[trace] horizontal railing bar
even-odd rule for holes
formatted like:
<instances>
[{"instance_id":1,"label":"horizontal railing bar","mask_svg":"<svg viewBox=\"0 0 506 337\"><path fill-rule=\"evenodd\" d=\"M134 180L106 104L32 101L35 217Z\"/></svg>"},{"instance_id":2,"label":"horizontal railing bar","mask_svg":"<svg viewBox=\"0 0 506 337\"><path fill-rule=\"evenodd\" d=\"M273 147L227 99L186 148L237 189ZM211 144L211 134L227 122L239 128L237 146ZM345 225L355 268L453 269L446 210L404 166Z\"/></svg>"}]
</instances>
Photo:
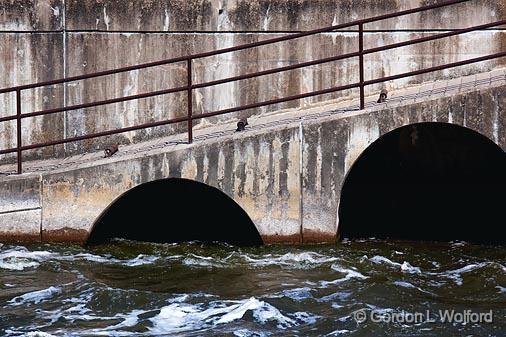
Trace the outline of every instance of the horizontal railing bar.
<instances>
[{"instance_id":1,"label":"horizontal railing bar","mask_svg":"<svg viewBox=\"0 0 506 337\"><path fill-rule=\"evenodd\" d=\"M17 119L17 116L15 115L11 115L13 116L9 116L0 118L0 123L3 122L4 122Z\"/></svg>"},{"instance_id":2,"label":"horizontal railing bar","mask_svg":"<svg viewBox=\"0 0 506 337\"><path fill-rule=\"evenodd\" d=\"M352 53L344 54L312 61L309 61L292 65L276 68L266 70L227 78L192 85L191 88L194 89L202 88L226 83L236 81L253 78L280 72L287 71L310 66L331 62L353 57L357 57L361 54L358 52L354 52Z\"/></svg>"},{"instance_id":3,"label":"horizontal railing bar","mask_svg":"<svg viewBox=\"0 0 506 337\"><path fill-rule=\"evenodd\" d=\"M316 29L287 36L269 39L233 47L225 48L207 52L153 62L135 65L83 75L42 82L2 89L0 89L0 94L20 90L30 89L38 87L64 83L114 74L129 71L137 70L150 67L158 66L185 61L189 59L197 59L256 47L290 40L320 33L328 32L343 28L369 23L429 10L466 2L472 0L451 0L437 4L419 7L402 11L391 13L369 18L323 28Z\"/></svg>"},{"instance_id":4,"label":"horizontal railing bar","mask_svg":"<svg viewBox=\"0 0 506 337\"><path fill-rule=\"evenodd\" d=\"M300 94L277 99L270 100L257 103L254 103L238 107L220 110L213 112L194 115L193 119L198 119L220 115L239 111L251 109L274 104L283 103L288 101L326 94L334 92L341 91L349 89L357 88L361 85L358 83L354 83L356 84L351 84L324 89L307 93Z\"/></svg>"},{"instance_id":5,"label":"horizontal railing bar","mask_svg":"<svg viewBox=\"0 0 506 337\"><path fill-rule=\"evenodd\" d=\"M23 90L52 85L65 83L82 80L125 72L137 70L145 68L159 66L174 63L186 61L189 57L185 55L184 57L180 57L137 65L130 66L88 74L81 75L47 81L13 87L10 88L0 89L0 94L6 93L18 90Z\"/></svg>"},{"instance_id":6,"label":"horizontal railing bar","mask_svg":"<svg viewBox=\"0 0 506 337\"><path fill-rule=\"evenodd\" d=\"M497 58L504 57L506 56L506 52L500 52L498 53L492 54L480 57L470 59L433 67L423 69L390 76L384 77L377 79L365 81L363 85L370 85L389 81L398 79L427 73L437 71L443 70L460 66L484 61Z\"/></svg>"},{"instance_id":7,"label":"horizontal railing bar","mask_svg":"<svg viewBox=\"0 0 506 337\"><path fill-rule=\"evenodd\" d=\"M364 50L364 54L369 54L397 48L410 45L421 43L444 38L462 34L486 28L503 25L506 25L506 20L501 20L496 22L465 28L460 29L453 31L415 39L401 42L379 47L371 48Z\"/></svg>"},{"instance_id":8,"label":"horizontal railing bar","mask_svg":"<svg viewBox=\"0 0 506 337\"><path fill-rule=\"evenodd\" d=\"M146 98L168 94L187 90L188 89L187 85L182 87L179 87L140 94L111 99L94 102L86 103L64 107L51 109L22 114L20 118L26 118L45 115L50 114L67 111L99 106L133 100Z\"/></svg>"},{"instance_id":9,"label":"horizontal railing bar","mask_svg":"<svg viewBox=\"0 0 506 337\"><path fill-rule=\"evenodd\" d=\"M121 133L128 132L154 127L183 122L187 121L188 117L181 117L168 120L161 121L141 124L136 126L127 127L101 132L80 136L73 137L60 140L23 146L19 149L22 151L30 150L40 148L51 146L59 145L67 143L102 137ZM17 149L8 149L0 151L0 155L8 153L17 152Z\"/></svg>"}]
</instances>

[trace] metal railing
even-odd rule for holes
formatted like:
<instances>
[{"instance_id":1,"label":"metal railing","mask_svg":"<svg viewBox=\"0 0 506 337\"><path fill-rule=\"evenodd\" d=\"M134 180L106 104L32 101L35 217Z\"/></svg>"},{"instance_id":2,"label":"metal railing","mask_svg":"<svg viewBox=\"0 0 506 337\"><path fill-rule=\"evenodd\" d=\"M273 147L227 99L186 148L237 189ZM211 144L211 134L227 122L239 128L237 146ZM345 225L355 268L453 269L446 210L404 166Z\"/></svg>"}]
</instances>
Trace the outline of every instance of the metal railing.
<instances>
[{"instance_id":1,"label":"metal railing","mask_svg":"<svg viewBox=\"0 0 506 337\"><path fill-rule=\"evenodd\" d=\"M295 34L208 52L179 57L83 75L19 86L4 89L0 89L0 94L15 92L16 96L16 115L1 117L0 122L17 120L17 147L8 149L0 150L0 155L11 153L17 153L17 173L22 174L22 152L24 151L101 137L132 131L183 122L187 122L188 142L192 143L193 138L192 129L194 120L265 106L356 88L360 89L360 109L364 109L365 105L364 87L370 85L479 62L506 56L506 51L452 63L370 80L364 80L364 55L453 36L499 26L506 24L506 20L451 31L411 40L368 49L364 49L364 25L370 23L466 2L473 0L453 0L369 18ZM22 119L68 111L93 107L158 96L173 93L187 91L187 116L142 124L51 141L27 145L22 145L22 132L21 123ZM306 67L355 57L359 57L359 82L255 103L194 115L193 110L193 90L217 85ZM358 25L359 50L354 52L257 72L196 84L192 83L192 62L197 59L258 47L350 27ZM187 75L187 84L183 86L116 98L26 113L21 111L21 92L25 90L82 80L169 64L186 61Z\"/></svg>"}]
</instances>

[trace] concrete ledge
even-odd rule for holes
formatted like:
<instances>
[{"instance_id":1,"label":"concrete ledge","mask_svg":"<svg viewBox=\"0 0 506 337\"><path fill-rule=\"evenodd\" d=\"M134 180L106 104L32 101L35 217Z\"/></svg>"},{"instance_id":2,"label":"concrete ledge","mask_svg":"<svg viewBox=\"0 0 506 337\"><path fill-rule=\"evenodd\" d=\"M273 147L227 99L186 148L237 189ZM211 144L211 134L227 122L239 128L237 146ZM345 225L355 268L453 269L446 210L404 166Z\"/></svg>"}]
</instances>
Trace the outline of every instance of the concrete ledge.
<instances>
[{"instance_id":1,"label":"concrete ledge","mask_svg":"<svg viewBox=\"0 0 506 337\"><path fill-rule=\"evenodd\" d=\"M41 222L41 208L37 209L4 213L0 213L0 241L27 241L32 242L41 240L40 228Z\"/></svg>"},{"instance_id":2,"label":"concrete ledge","mask_svg":"<svg viewBox=\"0 0 506 337\"><path fill-rule=\"evenodd\" d=\"M18 177L0 182L0 214L33 209L41 208L40 197L40 177L36 176L32 176L30 177Z\"/></svg>"}]
</instances>

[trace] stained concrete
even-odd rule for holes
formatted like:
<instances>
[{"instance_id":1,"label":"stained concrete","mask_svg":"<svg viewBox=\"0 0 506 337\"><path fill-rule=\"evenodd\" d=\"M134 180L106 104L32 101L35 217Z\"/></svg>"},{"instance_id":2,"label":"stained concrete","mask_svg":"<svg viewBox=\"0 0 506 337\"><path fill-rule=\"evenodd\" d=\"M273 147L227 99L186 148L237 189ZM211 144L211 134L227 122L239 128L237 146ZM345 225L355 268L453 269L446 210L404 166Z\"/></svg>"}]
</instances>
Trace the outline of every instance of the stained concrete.
<instances>
[{"instance_id":1,"label":"stained concrete","mask_svg":"<svg viewBox=\"0 0 506 337\"><path fill-rule=\"evenodd\" d=\"M207 0L184 1L54 0L28 0L20 1L0 0L0 29L7 32L0 34L0 71L8 76L0 76L0 88L81 74L222 48L284 35L290 32L316 28L429 4L432 1L347 1L327 0L315 1L283 0L229 1ZM32 144L185 115L187 108L186 94L182 93L23 120L23 145ZM358 81L358 60L343 61L197 90L193 96L195 114L354 82ZM349 31L324 34L251 50L202 59L194 62L194 84L358 50L357 33ZM180 63L139 72L132 72L41 89L23 93L23 112L38 110L128 95L186 84L186 66ZM505 31L491 30L376 54L365 57L366 80L500 51L504 49ZM388 30L365 33L365 47L369 48L428 35L427 28L441 29L460 28L498 20L504 17L505 1L486 0L469 2L431 12L403 17L366 25L369 30ZM23 157L30 159L61 157L97 150L112 142L130 144L180 132L186 127L182 124L26 152ZM504 64L504 59L500 59L388 83L388 89L392 90L429 80L457 78L462 75L482 72ZM350 91L301 100L204 120L206 126L226 119L303 106L328 99L352 97L357 91ZM15 122L0 123L0 149L15 147ZM15 102L12 95L0 95L0 117L15 113ZM13 162L14 154L0 157L0 162ZM380 85L365 88L370 92L376 92Z\"/></svg>"},{"instance_id":2,"label":"stained concrete","mask_svg":"<svg viewBox=\"0 0 506 337\"><path fill-rule=\"evenodd\" d=\"M290 110L254 118L247 132L233 133L233 124L225 123L218 126L195 129L195 143L189 145L181 142L185 135L174 135L146 143L122 147L116 156L104 159L100 152L62 161L41 161L26 165L29 172L21 176L10 175L0 178L4 198L0 198L2 205L16 204L15 209L41 206L40 234L43 241L85 241L95 221L118 196L132 188L146 182L169 177L193 179L218 188L237 202L251 218L266 243L285 242L335 242L338 229L338 207L343 183L354 162L367 147L382 135L402 126L422 122L446 122L466 127L485 135L506 151L506 117L503 107L506 96L506 73L502 70L452 81L435 82L401 92L393 92L386 104L373 104L374 97L368 97L366 110L354 111L355 101ZM5 240L14 239L11 229L2 227L1 238ZM23 204L25 194L33 199L32 205ZM9 223L15 223L17 218L11 215ZM40 202L35 198L40 190ZM9 166L0 166L0 172Z\"/></svg>"},{"instance_id":3,"label":"stained concrete","mask_svg":"<svg viewBox=\"0 0 506 337\"><path fill-rule=\"evenodd\" d=\"M238 0L220 0L132 1L112 0L98 1L66 0L67 28L74 30L145 31L288 31L313 29L333 25L421 6L430 5L436 2L429 0L387 0L383 1L371 0ZM410 17L394 19L368 25L369 29L383 29L402 28L423 29L428 27L441 28L454 28L463 27L484 20L500 20L505 12L504 1L482 0L457 5L443 9L435 13L414 14Z\"/></svg>"},{"instance_id":4,"label":"stained concrete","mask_svg":"<svg viewBox=\"0 0 506 337\"><path fill-rule=\"evenodd\" d=\"M36 176L28 178L24 177L0 182L0 222L1 226L0 235L0 240L11 240L34 241L40 240L41 224L42 215L41 206L41 188L40 177Z\"/></svg>"},{"instance_id":5,"label":"stained concrete","mask_svg":"<svg viewBox=\"0 0 506 337\"><path fill-rule=\"evenodd\" d=\"M55 31L62 30L63 26L64 6L64 0L0 0L0 31Z\"/></svg>"}]
</instances>

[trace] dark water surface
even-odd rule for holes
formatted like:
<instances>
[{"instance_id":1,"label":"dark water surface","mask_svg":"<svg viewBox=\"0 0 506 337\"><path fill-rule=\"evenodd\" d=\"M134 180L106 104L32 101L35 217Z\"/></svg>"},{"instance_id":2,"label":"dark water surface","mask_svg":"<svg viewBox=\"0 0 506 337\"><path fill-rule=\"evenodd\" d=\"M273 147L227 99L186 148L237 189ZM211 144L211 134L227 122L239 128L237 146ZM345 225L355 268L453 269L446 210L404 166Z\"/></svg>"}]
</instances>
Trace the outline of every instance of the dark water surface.
<instances>
[{"instance_id":1,"label":"dark water surface","mask_svg":"<svg viewBox=\"0 0 506 337\"><path fill-rule=\"evenodd\" d=\"M273 246L254 248L240 248L224 245L207 246L197 243L170 245L137 243L122 241L89 250L75 246L51 245L22 246L4 245L0 247L0 336L320 336L506 336L506 247L473 245L464 243L430 243L367 241L344 242L334 246L317 246L301 247ZM442 322L448 319L453 310L452 322Z\"/></svg>"}]
</instances>

